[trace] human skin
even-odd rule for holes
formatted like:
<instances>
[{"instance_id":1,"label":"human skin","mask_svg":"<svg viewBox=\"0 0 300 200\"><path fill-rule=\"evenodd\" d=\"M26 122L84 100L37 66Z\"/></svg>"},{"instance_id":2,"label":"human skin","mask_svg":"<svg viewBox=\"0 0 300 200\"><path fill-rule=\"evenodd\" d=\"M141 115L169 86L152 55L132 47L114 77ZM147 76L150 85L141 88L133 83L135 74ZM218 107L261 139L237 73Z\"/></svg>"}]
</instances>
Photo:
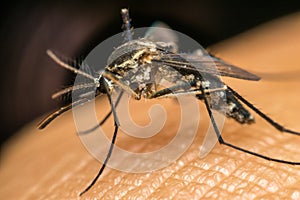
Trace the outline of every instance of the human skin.
<instances>
[{"instance_id":1,"label":"human skin","mask_svg":"<svg viewBox=\"0 0 300 200\"><path fill-rule=\"evenodd\" d=\"M204 158L199 159L199 147L204 136L209 119L201 102L200 103L201 118L197 136L193 144L179 159L162 169L146 173L128 173L107 168L94 186L81 199L103 198L108 199L128 198L153 199L290 199L300 199L300 166L295 166L269 161L243 153L226 146L217 144L211 152ZM85 189L97 173L101 164L88 153L77 136L71 111L57 119L44 130L40 131L35 127L40 119L29 124L25 127L2 148L0 178L1 183L0 194L2 199L77 199L79 193ZM272 118L291 129L300 131L300 125L298 121L300 93L300 83L299 79L300 71L300 14L298 13L272 22L211 47L210 51L227 61L262 77L259 82L224 78L223 81ZM277 131L263 120L256 115L256 123L251 125L241 125L232 120L227 120L222 132L223 137L232 143L274 157L300 162L300 137ZM178 110L173 108L179 105L172 99L162 99L154 103L161 101L169 114L167 124L158 135L145 141L131 139L122 133L118 136L116 145L133 152L147 152L163 146L173 137L176 131L173 126L180 122ZM147 114L151 101L138 101L130 111L137 123L144 124L150 123ZM97 101L97 110L109 110L107 99L103 98ZM113 124L111 119L104 125L104 130L110 134L113 130ZM98 111L99 118L105 114Z\"/></svg>"}]
</instances>

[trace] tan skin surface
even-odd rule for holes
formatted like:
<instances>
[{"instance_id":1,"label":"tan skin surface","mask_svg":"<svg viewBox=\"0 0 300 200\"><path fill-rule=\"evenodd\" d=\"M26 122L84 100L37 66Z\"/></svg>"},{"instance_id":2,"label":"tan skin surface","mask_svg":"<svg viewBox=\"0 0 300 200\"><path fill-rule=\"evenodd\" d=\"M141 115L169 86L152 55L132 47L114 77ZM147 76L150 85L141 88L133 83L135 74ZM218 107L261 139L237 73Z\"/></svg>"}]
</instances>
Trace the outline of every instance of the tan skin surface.
<instances>
[{"instance_id":1,"label":"tan skin surface","mask_svg":"<svg viewBox=\"0 0 300 200\"><path fill-rule=\"evenodd\" d=\"M107 168L96 184L90 191L83 195L82 199L102 198L111 199L115 198L168 199L255 199L300 199L300 166L294 166L267 161L235 150L225 146L217 144L211 153L202 159L198 158L201 141L206 131L206 127L209 122L202 103L199 103L201 110L201 119L197 137L190 149L179 159L168 167L151 173L134 174L122 172ZM87 152L77 136L72 117L72 113L68 112L56 120L43 131L36 130L37 120L26 127L2 149L0 177L1 184L0 191L0 199L77 199L80 192L84 190L99 170L101 164ZM268 24L212 47L211 52L217 52L218 56L231 63L262 76L262 81L254 82L225 78L225 82L259 108L273 118L292 129L300 131L299 117L300 83L299 79L300 73L300 13ZM238 124L232 120L227 120L222 132L225 139L235 144L252 149L273 157L282 158L289 160L300 161L300 137L278 132L256 115L256 124L250 126ZM137 152L145 152L164 146L173 136L176 131L174 124L179 124L178 104L172 99L156 101L162 102L169 114L167 123L162 132L153 138L143 141L131 139L120 132L117 141L117 145L123 148ZM131 113L136 121L141 124L147 124L149 120L147 113L151 101L140 101L133 104L131 108ZM106 99L100 99L97 103L98 115L100 119L107 112L109 107ZM111 118L104 126L104 130L110 133L114 130Z\"/></svg>"}]
</instances>

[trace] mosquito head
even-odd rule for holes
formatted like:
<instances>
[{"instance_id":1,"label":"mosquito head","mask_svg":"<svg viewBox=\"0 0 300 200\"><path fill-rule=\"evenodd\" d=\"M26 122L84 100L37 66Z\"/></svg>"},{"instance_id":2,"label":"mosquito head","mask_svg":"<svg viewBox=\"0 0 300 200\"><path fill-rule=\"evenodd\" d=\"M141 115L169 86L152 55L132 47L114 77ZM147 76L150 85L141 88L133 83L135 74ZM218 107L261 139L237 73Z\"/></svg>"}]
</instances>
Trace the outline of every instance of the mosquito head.
<instances>
[{"instance_id":1,"label":"mosquito head","mask_svg":"<svg viewBox=\"0 0 300 200\"><path fill-rule=\"evenodd\" d=\"M109 91L112 91L113 89L113 85L112 81L104 77L103 75L104 71L103 73L100 73L98 77L94 79L94 82L98 92L103 93L101 94L107 93L106 89L104 88L106 87L105 84L108 86Z\"/></svg>"}]
</instances>

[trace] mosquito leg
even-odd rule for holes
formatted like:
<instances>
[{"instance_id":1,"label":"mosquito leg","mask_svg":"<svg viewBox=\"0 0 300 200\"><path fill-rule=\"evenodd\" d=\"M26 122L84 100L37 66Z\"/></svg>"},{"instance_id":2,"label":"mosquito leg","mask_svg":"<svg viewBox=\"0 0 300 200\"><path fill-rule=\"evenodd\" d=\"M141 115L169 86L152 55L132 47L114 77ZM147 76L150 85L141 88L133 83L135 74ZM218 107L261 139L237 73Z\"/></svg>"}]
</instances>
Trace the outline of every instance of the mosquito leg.
<instances>
[{"instance_id":1,"label":"mosquito leg","mask_svg":"<svg viewBox=\"0 0 300 200\"><path fill-rule=\"evenodd\" d=\"M275 128L280 131L283 132L289 133L291 134L300 135L300 132L298 132L288 129L281 125L276 122L265 114L263 113L252 104L244 98L231 88L227 86L228 90L232 92L232 94L236 97L242 102L255 112L270 124Z\"/></svg>"},{"instance_id":2,"label":"mosquito leg","mask_svg":"<svg viewBox=\"0 0 300 200\"><path fill-rule=\"evenodd\" d=\"M259 157L263 159L280 163L282 163L294 165L300 165L300 162L295 162L278 159L273 158L257 153L250 151L224 141L218 128L210 107L210 106L205 93L205 91L200 85L200 89L202 92L203 97L205 105L215 132L217 136L219 143L227 146L242 152L246 153ZM231 91L233 90L231 89L230 89ZM248 103L247 100L246 102ZM250 102L249 104L251 105Z\"/></svg>"},{"instance_id":3,"label":"mosquito leg","mask_svg":"<svg viewBox=\"0 0 300 200\"><path fill-rule=\"evenodd\" d=\"M110 110L110 112L103 118L99 124L99 126L103 125L110 116L112 114L112 110ZM121 92L118 97L116 101L115 108L117 107L124 93L124 91L121 91Z\"/></svg>"},{"instance_id":4,"label":"mosquito leg","mask_svg":"<svg viewBox=\"0 0 300 200\"><path fill-rule=\"evenodd\" d=\"M103 77L112 81L117 85L121 87L122 89L126 91L133 96L138 99L139 99L139 95L129 86L122 80L115 75L108 71L105 71L102 75Z\"/></svg>"},{"instance_id":5,"label":"mosquito leg","mask_svg":"<svg viewBox=\"0 0 300 200\"><path fill-rule=\"evenodd\" d=\"M182 82L177 85L171 87L165 88L154 93L148 98L152 99L150 98L156 98L161 97L165 95L171 94L177 91L178 90L183 89L187 89L191 87L191 84L187 82Z\"/></svg>"},{"instance_id":6,"label":"mosquito leg","mask_svg":"<svg viewBox=\"0 0 300 200\"><path fill-rule=\"evenodd\" d=\"M183 96L192 95L196 95L197 97L197 99L202 100L203 98L201 90L197 89L191 89L193 90L182 91L174 92L169 94L165 94L162 96L157 97L157 98L174 97ZM205 89L205 93L208 94L214 92L227 90L225 89L227 88L223 87L221 88L209 89Z\"/></svg>"},{"instance_id":7,"label":"mosquito leg","mask_svg":"<svg viewBox=\"0 0 300 200\"><path fill-rule=\"evenodd\" d=\"M107 115L95 126L90 129L83 131L79 132L79 134L87 134L94 131L95 130L104 124L111 115L112 113L112 108L108 114L107 112ZM116 101L115 107L117 107L120 101L122 96L123 96L124 92L125 91L121 91L121 92L118 97Z\"/></svg>"},{"instance_id":8,"label":"mosquito leg","mask_svg":"<svg viewBox=\"0 0 300 200\"><path fill-rule=\"evenodd\" d=\"M185 89L188 87L190 87L193 82L187 83L188 82L183 82L185 83L180 84L167 88L161 89L163 90L158 91L150 96L150 98L154 98L171 97L175 97L181 95L181 96L188 95L197 95L198 100L199 99L202 99L202 91L198 89L190 89L182 91L176 91L180 89ZM207 93L215 92L219 91L223 91L227 89L226 87L220 87L222 88L207 89L203 90Z\"/></svg>"},{"instance_id":9,"label":"mosquito leg","mask_svg":"<svg viewBox=\"0 0 300 200\"><path fill-rule=\"evenodd\" d=\"M196 94L198 99L200 99L202 94L201 95L201 91L197 90L189 90L187 91L183 91L175 92L167 94L162 95L164 96L155 97L158 98L165 98L172 97L170 98L174 97L185 96L192 95L195 96ZM199 98L198 97L199 95Z\"/></svg>"},{"instance_id":10,"label":"mosquito leg","mask_svg":"<svg viewBox=\"0 0 300 200\"><path fill-rule=\"evenodd\" d=\"M111 107L112 113L114 117L114 125L115 127L111 143L108 153L104 162L97 175L96 176L87 188L82 192L81 192L79 196L80 196L87 192L96 182L102 173L106 166L111 156L113 150L117 135L119 126L120 126L116 112L116 109L111 97L109 89L107 84L104 78L103 81L105 87L106 93L108 97Z\"/></svg>"},{"instance_id":11,"label":"mosquito leg","mask_svg":"<svg viewBox=\"0 0 300 200\"><path fill-rule=\"evenodd\" d=\"M52 95L52 99L54 99L70 93L77 90L85 89L90 88L94 88L95 86L95 84L93 83L88 83L86 84L80 84L72 86L70 86L61 90L57 92Z\"/></svg>"},{"instance_id":12,"label":"mosquito leg","mask_svg":"<svg viewBox=\"0 0 300 200\"><path fill-rule=\"evenodd\" d=\"M90 100L86 99L80 99L76 101L69 104L65 106L60 108L49 115L43 120L38 124L38 128L41 129L43 129L55 119L62 114L67 111L79 105L82 105L88 102Z\"/></svg>"}]
</instances>

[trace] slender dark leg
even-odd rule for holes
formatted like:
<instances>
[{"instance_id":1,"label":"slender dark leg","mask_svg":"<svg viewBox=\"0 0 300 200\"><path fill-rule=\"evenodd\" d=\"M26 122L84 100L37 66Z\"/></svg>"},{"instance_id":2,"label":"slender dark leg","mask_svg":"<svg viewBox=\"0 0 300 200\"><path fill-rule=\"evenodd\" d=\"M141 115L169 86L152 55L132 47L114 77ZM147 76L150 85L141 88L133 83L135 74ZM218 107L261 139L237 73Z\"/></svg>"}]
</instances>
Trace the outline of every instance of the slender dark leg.
<instances>
[{"instance_id":1,"label":"slender dark leg","mask_svg":"<svg viewBox=\"0 0 300 200\"><path fill-rule=\"evenodd\" d=\"M235 91L231 88L227 86L227 87L233 94L236 97L242 102L248 106L251 109L255 112L270 124L275 128L280 131L283 132L289 133L291 134L300 135L300 132L297 132L286 128L276 122L265 114L263 113L249 102L240 95Z\"/></svg>"},{"instance_id":2,"label":"slender dark leg","mask_svg":"<svg viewBox=\"0 0 300 200\"><path fill-rule=\"evenodd\" d=\"M243 152L268 160L280 163L282 163L294 165L300 165L300 162L295 162L278 159L275 159L264 155L247 150L224 141L216 124L214 117L210 108L209 103L206 97L206 95L203 88L201 86L200 89L202 92L202 93L206 108L210 117L213 127L218 139L219 143L230 147ZM250 103L246 101L248 104L244 103L247 105L249 104L252 105ZM229 90L232 91L232 89ZM240 99L239 96L238 98Z\"/></svg>"},{"instance_id":3,"label":"slender dark leg","mask_svg":"<svg viewBox=\"0 0 300 200\"><path fill-rule=\"evenodd\" d=\"M105 87L106 93L108 97L111 107L112 112L114 117L114 125L115 127L111 143L108 153L104 162L98 173L91 183L90 184L84 191L80 193L80 196L87 192L96 182L102 173L106 166L111 156L116 139L118 131L119 126L120 126L116 112L115 106L112 100L107 84L103 78L103 82Z\"/></svg>"},{"instance_id":4,"label":"slender dark leg","mask_svg":"<svg viewBox=\"0 0 300 200\"><path fill-rule=\"evenodd\" d=\"M194 86L194 82L184 82L177 85L167 88L165 88L156 92L153 94L152 94L150 98L169 97L179 95L191 95L189 94L197 95L197 97L199 100L201 96L202 98L202 91L201 91L198 89L192 89L189 87ZM210 89L205 89L205 91L207 94L211 92L222 91L226 90L226 88L222 87L218 88ZM185 89L182 91L177 91L181 89Z\"/></svg>"},{"instance_id":5,"label":"slender dark leg","mask_svg":"<svg viewBox=\"0 0 300 200\"><path fill-rule=\"evenodd\" d=\"M70 93L74 91L88 88L94 88L95 86L95 84L93 83L86 83L88 84L83 84L73 85L63 89L53 94L52 95L52 99L54 99Z\"/></svg>"},{"instance_id":6,"label":"slender dark leg","mask_svg":"<svg viewBox=\"0 0 300 200\"><path fill-rule=\"evenodd\" d=\"M186 89L190 88L192 83L184 82L182 82L177 85L167 88L165 88L156 92L152 94L150 98L154 98L161 97L165 95L173 93L177 91L178 90L182 89Z\"/></svg>"},{"instance_id":7,"label":"slender dark leg","mask_svg":"<svg viewBox=\"0 0 300 200\"><path fill-rule=\"evenodd\" d=\"M39 123L38 126L39 129L43 129L55 119L62 114L67 111L79 105L82 105L88 102L88 99L80 99L76 101L69 104L65 106L60 108L52 113Z\"/></svg>"},{"instance_id":8,"label":"slender dark leg","mask_svg":"<svg viewBox=\"0 0 300 200\"><path fill-rule=\"evenodd\" d=\"M111 115L112 113L112 108L108 114L107 112L107 115L95 126L87 130L79 132L79 134L87 134L94 131L95 130L104 124ZM120 101L122 96L123 96L124 91L121 91L121 92L118 97L116 101L115 107L117 107Z\"/></svg>"}]
</instances>

